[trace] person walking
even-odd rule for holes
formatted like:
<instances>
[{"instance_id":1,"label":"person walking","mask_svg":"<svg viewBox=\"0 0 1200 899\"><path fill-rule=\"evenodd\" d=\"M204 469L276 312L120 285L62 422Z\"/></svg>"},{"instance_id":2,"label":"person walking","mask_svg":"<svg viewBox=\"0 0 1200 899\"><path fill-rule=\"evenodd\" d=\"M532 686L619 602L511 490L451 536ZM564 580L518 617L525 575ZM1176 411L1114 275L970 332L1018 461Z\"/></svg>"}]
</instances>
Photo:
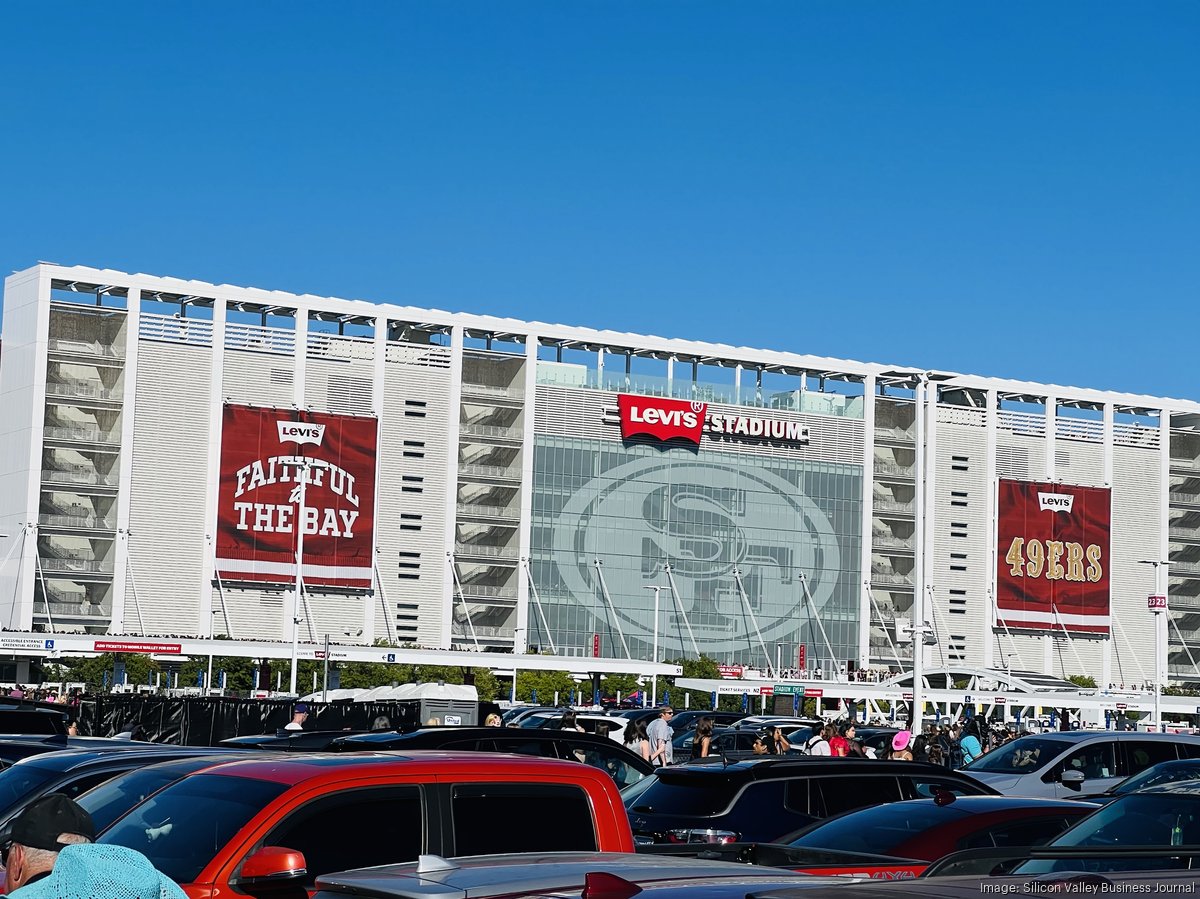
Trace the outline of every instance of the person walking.
<instances>
[{"instance_id":1,"label":"person walking","mask_svg":"<svg viewBox=\"0 0 1200 899\"><path fill-rule=\"evenodd\" d=\"M283 730L290 732L302 731L309 715L309 707L307 703L300 702L295 704L293 711L293 718L291 722L284 726Z\"/></svg>"},{"instance_id":2,"label":"person walking","mask_svg":"<svg viewBox=\"0 0 1200 899\"><path fill-rule=\"evenodd\" d=\"M962 736L958 742L962 753L962 763L964 767L984 752L977 718L972 718L967 723Z\"/></svg>"},{"instance_id":3,"label":"person walking","mask_svg":"<svg viewBox=\"0 0 1200 899\"><path fill-rule=\"evenodd\" d=\"M853 722L849 722L839 726L837 735L829 741L831 757L846 757L850 755L850 742L854 739L855 733L855 726Z\"/></svg>"},{"instance_id":4,"label":"person walking","mask_svg":"<svg viewBox=\"0 0 1200 899\"><path fill-rule=\"evenodd\" d=\"M649 761L663 765L670 765L673 760L673 732L669 722L673 716L673 709L668 706L664 706L659 709L659 714L647 728L647 735L650 741L651 751Z\"/></svg>"},{"instance_id":5,"label":"person walking","mask_svg":"<svg viewBox=\"0 0 1200 899\"><path fill-rule=\"evenodd\" d=\"M559 723L559 729L578 732L584 732L584 728L578 724L576 710L569 708L564 711Z\"/></svg>"},{"instance_id":6,"label":"person walking","mask_svg":"<svg viewBox=\"0 0 1200 899\"><path fill-rule=\"evenodd\" d=\"M891 746L892 751L889 757L892 760L913 761L913 754L910 748L912 743L912 735L911 731L903 730L894 735Z\"/></svg>"},{"instance_id":7,"label":"person walking","mask_svg":"<svg viewBox=\"0 0 1200 899\"><path fill-rule=\"evenodd\" d=\"M806 749L809 755L816 756L831 756L831 750L829 741L832 735L832 728L826 724L819 727L809 739L806 744Z\"/></svg>"},{"instance_id":8,"label":"person walking","mask_svg":"<svg viewBox=\"0 0 1200 899\"><path fill-rule=\"evenodd\" d=\"M783 732L782 728L778 726L771 727L769 738L769 749L773 754L782 755L787 753L791 747L789 742Z\"/></svg>"},{"instance_id":9,"label":"person walking","mask_svg":"<svg viewBox=\"0 0 1200 899\"><path fill-rule=\"evenodd\" d=\"M698 722L693 743L693 757L700 758L707 758L711 748L713 729L713 718L703 717Z\"/></svg>"},{"instance_id":10,"label":"person walking","mask_svg":"<svg viewBox=\"0 0 1200 899\"><path fill-rule=\"evenodd\" d=\"M643 720L639 720L626 727L623 741L626 747L637 754L646 761L650 761L650 745L645 722Z\"/></svg>"}]
</instances>

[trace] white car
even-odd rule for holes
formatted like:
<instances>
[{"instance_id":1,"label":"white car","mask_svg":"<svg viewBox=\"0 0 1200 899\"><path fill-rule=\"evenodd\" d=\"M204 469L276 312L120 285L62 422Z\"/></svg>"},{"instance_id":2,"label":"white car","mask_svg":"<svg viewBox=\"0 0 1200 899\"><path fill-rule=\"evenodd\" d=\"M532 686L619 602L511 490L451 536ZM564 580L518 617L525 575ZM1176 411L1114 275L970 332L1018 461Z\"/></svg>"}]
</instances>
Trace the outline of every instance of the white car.
<instances>
[{"instance_id":1,"label":"white car","mask_svg":"<svg viewBox=\"0 0 1200 899\"><path fill-rule=\"evenodd\" d=\"M604 724L608 729L608 736L619 743L623 743L624 731L627 724L629 723L627 719L596 713L578 713L576 717L576 723L587 733L596 733L599 724ZM558 729L562 719L561 713L542 717L537 727L548 729Z\"/></svg>"},{"instance_id":2,"label":"white car","mask_svg":"<svg viewBox=\"0 0 1200 899\"><path fill-rule=\"evenodd\" d=\"M1009 796L1070 798L1103 792L1128 777L1161 762L1183 758L1200 758L1200 737L1187 735L1105 731L1069 731L1027 736L1006 743L977 758L962 769L973 778Z\"/></svg>"}]
</instances>

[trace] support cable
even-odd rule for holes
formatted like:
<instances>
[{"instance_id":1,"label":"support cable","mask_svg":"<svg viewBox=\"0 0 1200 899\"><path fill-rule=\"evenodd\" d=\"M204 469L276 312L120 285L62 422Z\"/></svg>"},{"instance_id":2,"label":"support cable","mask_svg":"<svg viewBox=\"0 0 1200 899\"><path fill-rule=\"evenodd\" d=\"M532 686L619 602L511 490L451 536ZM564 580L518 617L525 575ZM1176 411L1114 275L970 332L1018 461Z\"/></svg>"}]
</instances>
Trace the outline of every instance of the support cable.
<instances>
[{"instance_id":1,"label":"support cable","mask_svg":"<svg viewBox=\"0 0 1200 899\"><path fill-rule=\"evenodd\" d=\"M603 575L601 559L595 558L594 564L604 600L611 615L623 648L626 658L632 659L626 640L608 590L606 582Z\"/></svg>"},{"instance_id":2,"label":"support cable","mask_svg":"<svg viewBox=\"0 0 1200 899\"><path fill-rule=\"evenodd\" d=\"M682 599L678 591L673 575L672 567L668 561L664 567L668 580L673 599L677 606L681 617L686 627L690 641L698 660L701 654L689 620L684 609Z\"/></svg>"},{"instance_id":3,"label":"support cable","mask_svg":"<svg viewBox=\"0 0 1200 899\"><path fill-rule=\"evenodd\" d=\"M807 585L807 577L802 570L798 575L807 602L810 619L816 621L826 647L829 653L834 672L835 680L841 680L841 670L819 615L816 611L815 604Z\"/></svg>"},{"instance_id":4,"label":"support cable","mask_svg":"<svg viewBox=\"0 0 1200 899\"><path fill-rule=\"evenodd\" d=\"M457 567L453 553L448 553L451 568L453 580L456 591L465 613L471 639L474 644L477 651L481 650L473 623L468 603L467 603L457 571Z\"/></svg>"},{"instance_id":5,"label":"support cable","mask_svg":"<svg viewBox=\"0 0 1200 899\"><path fill-rule=\"evenodd\" d=\"M523 562L527 577L530 591L534 599L535 606L551 649L552 654L557 655L557 649L548 625L548 621L543 608L532 574L528 559L524 559Z\"/></svg>"},{"instance_id":6,"label":"support cable","mask_svg":"<svg viewBox=\"0 0 1200 899\"><path fill-rule=\"evenodd\" d=\"M749 616L757 639L767 661L767 671L774 671L774 663L765 645L757 619L754 614L744 587L739 569L734 568L732 572L742 601ZM774 673L778 676L778 672Z\"/></svg>"}]
</instances>

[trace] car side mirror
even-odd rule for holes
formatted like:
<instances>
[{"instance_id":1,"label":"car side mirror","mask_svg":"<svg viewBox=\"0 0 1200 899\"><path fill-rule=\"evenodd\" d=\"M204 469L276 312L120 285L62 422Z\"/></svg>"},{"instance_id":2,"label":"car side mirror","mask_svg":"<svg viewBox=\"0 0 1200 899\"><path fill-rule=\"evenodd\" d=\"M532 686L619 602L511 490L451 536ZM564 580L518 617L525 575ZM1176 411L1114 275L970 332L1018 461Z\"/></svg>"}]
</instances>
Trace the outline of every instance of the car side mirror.
<instances>
[{"instance_id":1,"label":"car side mirror","mask_svg":"<svg viewBox=\"0 0 1200 899\"><path fill-rule=\"evenodd\" d=\"M307 877L307 864L303 852L279 846L263 846L245 860L237 877L232 885L240 889L253 888L257 891L277 885L282 886L295 885Z\"/></svg>"},{"instance_id":2,"label":"car side mirror","mask_svg":"<svg viewBox=\"0 0 1200 899\"><path fill-rule=\"evenodd\" d=\"M1060 782L1064 785L1077 789L1082 785L1085 780L1085 776L1083 772L1076 769L1068 769L1063 772L1060 778Z\"/></svg>"}]
</instances>

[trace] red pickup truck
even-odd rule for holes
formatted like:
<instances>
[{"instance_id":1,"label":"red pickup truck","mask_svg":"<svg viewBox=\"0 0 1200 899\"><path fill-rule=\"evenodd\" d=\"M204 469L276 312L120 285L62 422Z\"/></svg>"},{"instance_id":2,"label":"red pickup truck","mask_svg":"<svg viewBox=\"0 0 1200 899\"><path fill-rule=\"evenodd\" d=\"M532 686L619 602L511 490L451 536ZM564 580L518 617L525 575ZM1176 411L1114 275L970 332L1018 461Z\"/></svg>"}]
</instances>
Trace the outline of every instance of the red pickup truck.
<instances>
[{"instance_id":1,"label":"red pickup truck","mask_svg":"<svg viewBox=\"0 0 1200 899\"><path fill-rule=\"evenodd\" d=\"M612 778L604 771L568 761L501 754L414 751L402 754L346 754L256 759L219 764L184 777L147 798L106 830L97 841L138 849L194 899L271 891L271 895L303 895L320 875L355 868L416 860L422 853L450 857L529 851L633 851L634 843L626 813ZM279 891L289 883L295 887L291 894Z\"/></svg>"}]
</instances>

